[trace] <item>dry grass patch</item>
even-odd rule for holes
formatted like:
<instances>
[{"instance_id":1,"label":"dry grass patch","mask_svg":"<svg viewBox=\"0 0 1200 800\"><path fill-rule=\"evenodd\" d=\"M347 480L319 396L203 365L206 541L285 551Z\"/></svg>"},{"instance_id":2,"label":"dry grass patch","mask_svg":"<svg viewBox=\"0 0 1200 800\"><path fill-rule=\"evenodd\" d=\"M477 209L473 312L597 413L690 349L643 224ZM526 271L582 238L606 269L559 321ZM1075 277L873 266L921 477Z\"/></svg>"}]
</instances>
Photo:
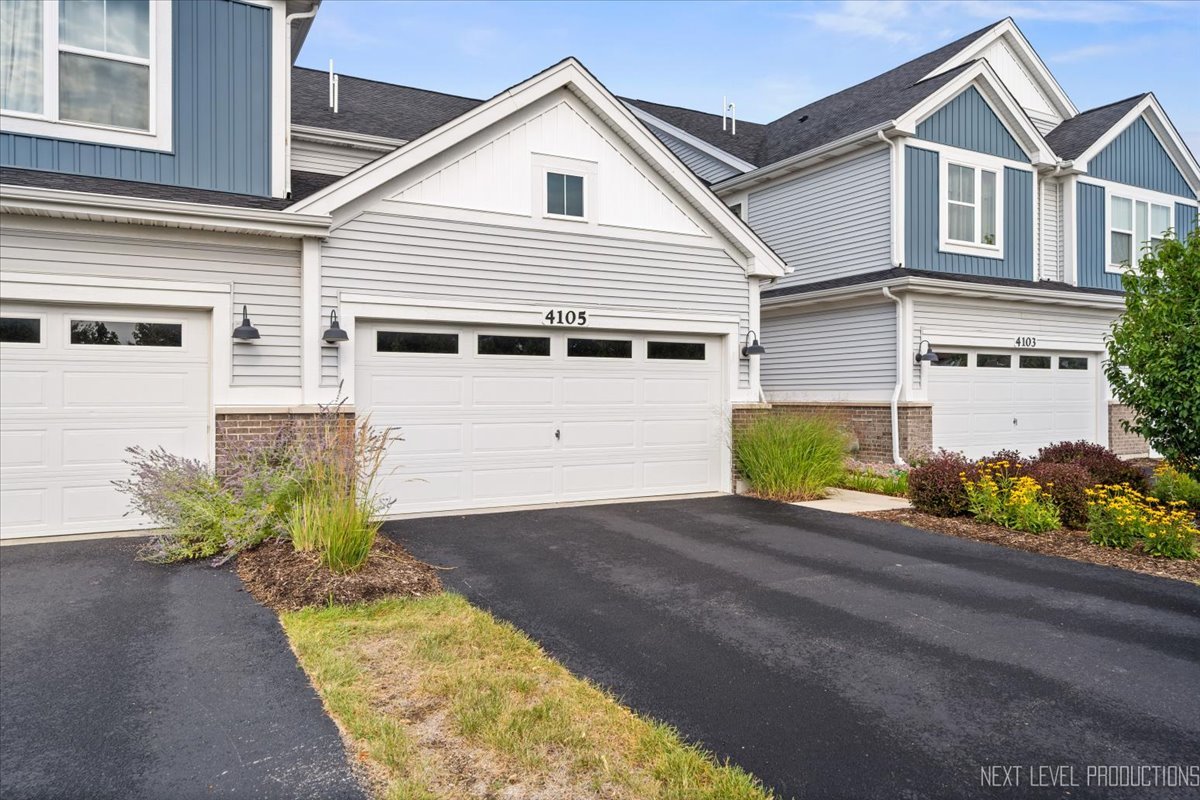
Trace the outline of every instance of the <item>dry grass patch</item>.
<instances>
[{"instance_id":1,"label":"dry grass patch","mask_svg":"<svg viewBox=\"0 0 1200 800\"><path fill-rule=\"evenodd\" d=\"M570 674L520 631L469 605L461 596L446 594L421 599L391 599L364 605L305 610L283 614L282 621L301 662L363 764L375 778L379 796L391 800L426 798L523 798L549 800L564 798L762 800L773 797L752 777L737 767L716 763L708 753L683 742L672 728L637 716L599 688Z\"/></svg>"}]
</instances>

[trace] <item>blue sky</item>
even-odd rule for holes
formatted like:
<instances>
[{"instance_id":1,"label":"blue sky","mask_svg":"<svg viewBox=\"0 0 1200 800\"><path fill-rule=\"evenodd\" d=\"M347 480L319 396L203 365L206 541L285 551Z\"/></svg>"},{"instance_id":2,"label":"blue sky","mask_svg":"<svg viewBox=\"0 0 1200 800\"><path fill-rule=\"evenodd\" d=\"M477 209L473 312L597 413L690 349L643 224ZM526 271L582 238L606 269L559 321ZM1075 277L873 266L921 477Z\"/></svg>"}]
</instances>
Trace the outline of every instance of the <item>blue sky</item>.
<instances>
[{"instance_id":1,"label":"blue sky","mask_svg":"<svg viewBox=\"0 0 1200 800\"><path fill-rule=\"evenodd\" d=\"M878 0L869 2L386 2L382 0L325 0L297 63L323 69L333 57L337 72L484 99L569 55L576 56L616 94L719 113L722 95L736 102L739 118L766 123L797 107L868 78L1005 16L1012 16L1081 111L1148 90L1154 91L1196 155L1200 153L1200 103L1197 99L1196 67L1200 50L1200 2L1174 0L1046 2Z\"/></svg>"}]
</instances>

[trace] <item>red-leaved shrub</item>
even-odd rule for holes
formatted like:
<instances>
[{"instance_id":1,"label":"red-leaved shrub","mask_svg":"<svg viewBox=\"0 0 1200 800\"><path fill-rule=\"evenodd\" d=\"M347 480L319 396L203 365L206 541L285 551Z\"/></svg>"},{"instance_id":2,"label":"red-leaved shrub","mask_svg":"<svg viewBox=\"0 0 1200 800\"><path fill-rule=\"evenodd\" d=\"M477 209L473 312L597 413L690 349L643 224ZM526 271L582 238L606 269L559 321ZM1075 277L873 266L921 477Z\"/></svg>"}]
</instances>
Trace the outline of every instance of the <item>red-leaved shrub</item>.
<instances>
[{"instance_id":1,"label":"red-leaved shrub","mask_svg":"<svg viewBox=\"0 0 1200 800\"><path fill-rule=\"evenodd\" d=\"M967 460L961 453L942 450L910 470L908 496L916 510L935 515L948 517L964 514L967 510L967 498L962 477L964 472L968 478L973 478L976 470L975 463Z\"/></svg>"},{"instance_id":2,"label":"red-leaved shrub","mask_svg":"<svg viewBox=\"0 0 1200 800\"><path fill-rule=\"evenodd\" d=\"M1086 528L1088 516L1088 508L1086 490L1092 487L1095 483L1086 469L1077 464L1045 462L1036 462L1024 472L1037 481L1050 496L1058 510L1061 521L1067 528L1080 529Z\"/></svg>"},{"instance_id":3,"label":"red-leaved shrub","mask_svg":"<svg viewBox=\"0 0 1200 800\"><path fill-rule=\"evenodd\" d=\"M1112 485L1127 483L1137 491L1146 491L1147 481L1141 471L1120 459L1117 455L1107 448L1098 444L1081 440L1074 442L1062 442L1041 448L1036 463L1075 464L1087 471L1093 484Z\"/></svg>"}]
</instances>

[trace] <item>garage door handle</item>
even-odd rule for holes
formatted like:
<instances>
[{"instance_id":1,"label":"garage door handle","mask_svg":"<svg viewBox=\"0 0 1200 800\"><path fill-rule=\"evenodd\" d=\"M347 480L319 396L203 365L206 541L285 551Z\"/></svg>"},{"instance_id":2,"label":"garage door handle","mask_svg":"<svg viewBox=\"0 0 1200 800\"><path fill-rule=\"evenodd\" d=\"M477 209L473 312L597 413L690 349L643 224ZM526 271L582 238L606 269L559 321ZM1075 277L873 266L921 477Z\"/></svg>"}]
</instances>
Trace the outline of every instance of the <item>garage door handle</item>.
<instances>
[{"instance_id":1,"label":"garage door handle","mask_svg":"<svg viewBox=\"0 0 1200 800\"><path fill-rule=\"evenodd\" d=\"M556 441L561 439L561 431L558 429L556 429L555 434L554 433Z\"/></svg>"}]
</instances>

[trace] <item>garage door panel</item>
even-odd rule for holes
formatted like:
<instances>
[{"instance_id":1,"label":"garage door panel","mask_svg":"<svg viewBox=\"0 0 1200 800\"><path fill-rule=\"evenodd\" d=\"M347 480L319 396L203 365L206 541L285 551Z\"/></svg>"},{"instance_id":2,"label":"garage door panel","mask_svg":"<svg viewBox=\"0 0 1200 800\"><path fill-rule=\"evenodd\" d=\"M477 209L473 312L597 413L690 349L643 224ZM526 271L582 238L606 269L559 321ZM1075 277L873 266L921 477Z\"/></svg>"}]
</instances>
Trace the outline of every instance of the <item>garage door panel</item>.
<instances>
[{"instance_id":1,"label":"garage door panel","mask_svg":"<svg viewBox=\"0 0 1200 800\"><path fill-rule=\"evenodd\" d=\"M360 385L371 408L379 412L391 408L446 407L460 408L464 406L464 381L461 377L409 375L400 376L384 375L371 375L367 382Z\"/></svg>"},{"instance_id":2,"label":"garage door panel","mask_svg":"<svg viewBox=\"0 0 1200 800\"><path fill-rule=\"evenodd\" d=\"M620 379L611 377L579 378L563 378L563 403L567 406L598 406L631 405L636 404L637 394L637 381L633 379Z\"/></svg>"},{"instance_id":3,"label":"garage door panel","mask_svg":"<svg viewBox=\"0 0 1200 800\"><path fill-rule=\"evenodd\" d=\"M712 426L710 420L703 418L686 419L648 420L643 425L643 435L645 446L652 447L687 446L707 447L713 444L711 440Z\"/></svg>"},{"instance_id":4,"label":"garage door panel","mask_svg":"<svg viewBox=\"0 0 1200 800\"><path fill-rule=\"evenodd\" d=\"M644 483L647 488L656 489L682 490L691 487L703 486L709 483L711 462L707 459L698 458L649 461L644 465Z\"/></svg>"},{"instance_id":5,"label":"garage door panel","mask_svg":"<svg viewBox=\"0 0 1200 800\"><path fill-rule=\"evenodd\" d=\"M396 452L418 455L445 453L460 454L464 452L464 425L459 423L417 423L404 425L400 433L403 439L394 446Z\"/></svg>"},{"instance_id":6,"label":"garage door panel","mask_svg":"<svg viewBox=\"0 0 1200 800\"><path fill-rule=\"evenodd\" d=\"M490 469L475 469L472 473L472 496L486 500L499 499L524 498L534 500L554 497L554 468L549 466L520 468L515 466Z\"/></svg>"},{"instance_id":7,"label":"garage door panel","mask_svg":"<svg viewBox=\"0 0 1200 800\"><path fill-rule=\"evenodd\" d=\"M196 388L189 372L152 371L120 369L118 379L112 371L70 370L63 373L63 408L82 410L89 408L118 407L125 409L184 408L190 405Z\"/></svg>"},{"instance_id":8,"label":"garage door panel","mask_svg":"<svg viewBox=\"0 0 1200 800\"><path fill-rule=\"evenodd\" d=\"M644 383L645 402L649 404L668 404L672 405L707 404L717 400L712 395L715 386L711 380L675 378L647 378Z\"/></svg>"},{"instance_id":9,"label":"garage door panel","mask_svg":"<svg viewBox=\"0 0 1200 800\"><path fill-rule=\"evenodd\" d=\"M461 468L441 471L422 470L419 475L400 471L390 472L383 477L379 484L380 493L396 501L391 508L391 512L399 512L416 508L440 508L457 504L466 495L467 477Z\"/></svg>"},{"instance_id":10,"label":"garage door panel","mask_svg":"<svg viewBox=\"0 0 1200 800\"><path fill-rule=\"evenodd\" d=\"M617 420L615 421L564 421L561 426L561 448L566 451L584 449L607 448L629 448L636 447L638 422L634 420Z\"/></svg>"},{"instance_id":11,"label":"garage door panel","mask_svg":"<svg viewBox=\"0 0 1200 800\"><path fill-rule=\"evenodd\" d=\"M115 491L109 481L86 484L64 486L61 491L63 522L69 525L104 522L125 519L134 527L146 520L135 516L126 517L125 513L128 509L128 499L122 494Z\"/></svg>"},{"instance_id":12,"label":"garage door panel","mask_svg":"<svg viewBox=\"0 0 1200 800\"><path fill-rule=\"evenodd\" d=\"M562 470L563 492L568 495L589 495L599 493L626 492L636 490L638 466L634 460L625 462L573 465L564 466Z\"/></svg>"},{"instance_id":13,"label":"garage door panel","mask_svg":"<svg viewBox=\"0 0 1200 800\"><path fill-rule=\"evenodd\" d=\"M127 457L126 448L136 446L148 450L160 447L170 453L196 452L194 437L195 426L181 425L177 427L161 427L132 429L128 426L109 428L89 428L67 429L62 431L61 465L65 467L106 465L120 468Z\"/></svg>"},{"instance_id":14,"label":"garage door panel","mask_svg":"<svg viewBox=\"0 0 1200 800\"><path fill-rule=\"evenodd\" d=\"M476 423L471 426L473 447L472 452L479 453L509 452L513 453L546 452L553 450L555 428L551 421L533 422L489 423L484 424Z\"/></svg>"},{"instance_id":15,"label":"garage door panel","mask_svg":"<svg viewBox=\"0 0 1200 800\"><path fill-rule=\"evenodd\" d=\"M472 406L483 408L509 406L552 406L554 402L554 379L549 377L539 378L497 377L479 377L472 380Z\"/></svg>"},{"instance_id":16,"label":"garage door panel","mask_svg":"<svg viewBox=\"0 0 1200 800\"><path fill-rule=\"evenodd\" d=\"M6 430L0 433L0 467L5 468L25 467L38 468L48 462L50 456L47 433L43 430Z\"/></svg>"},{"instance_id":17,"label":"garage door panel","mask_svg":"<svg viewBox=\"0 0 1200 800\"><path fill-rule=\"evenodd\" d=\"M50 374L46 371L34 370L16 370L4 369L3 381L0 385L0 403L6 411L12 409L43 409L48 407Z\"/></svg>"},{"instance_id":18,"label":"garage door panel","mask_svg":"<svg viewBox=\"0 0 1200 800\"><path fill-rule=\"evenodd\" d=\"M0 524L5 528L43 526L49 518L50 489L46 488L22 488L0 490Z\"/></svg>"}]
</instances>

